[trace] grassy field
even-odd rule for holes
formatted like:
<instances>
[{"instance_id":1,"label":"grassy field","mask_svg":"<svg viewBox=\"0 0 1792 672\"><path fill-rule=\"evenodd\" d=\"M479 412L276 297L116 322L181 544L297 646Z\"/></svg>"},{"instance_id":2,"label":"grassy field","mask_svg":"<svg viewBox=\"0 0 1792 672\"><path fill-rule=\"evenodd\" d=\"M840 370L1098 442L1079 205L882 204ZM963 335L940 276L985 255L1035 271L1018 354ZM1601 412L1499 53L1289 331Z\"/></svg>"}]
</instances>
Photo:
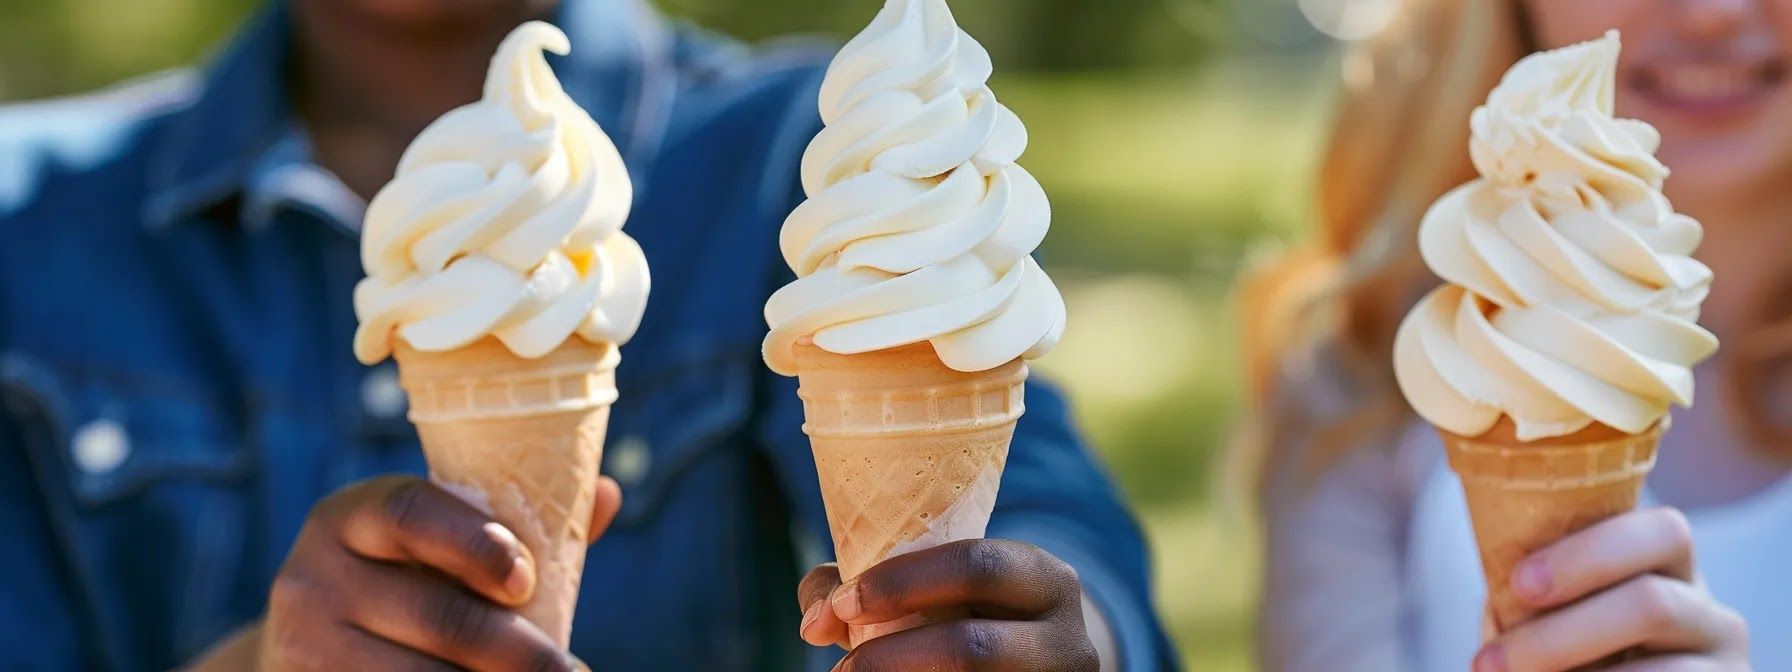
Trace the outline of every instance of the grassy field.
<instances>
[{"instance_id":1,"label":"grassy field","mask_svg":"<svg viewBox=\"0 0 1792 672\"><path fill-rule=\"evenodd\" d=\"M1245 510L1220 487L1222 453L1241 410L1230 286L1244 259L1298 237L1309 213L1312 168L1327 109L1322 63L1235 59L1199 72L1006 78L996 83L998 93L1028 124L1033 142L1023 162L1042 180L1054 200L1054 225L1043 255L1065 292L1072 320L1063 343L1039 368L1065 385L1077 404L1079 417L1130 498L1135 502L1153 543L1159 600L1189 670L1229 672L1249 670L1257 545Z\"/></svg>"}]
</instances>

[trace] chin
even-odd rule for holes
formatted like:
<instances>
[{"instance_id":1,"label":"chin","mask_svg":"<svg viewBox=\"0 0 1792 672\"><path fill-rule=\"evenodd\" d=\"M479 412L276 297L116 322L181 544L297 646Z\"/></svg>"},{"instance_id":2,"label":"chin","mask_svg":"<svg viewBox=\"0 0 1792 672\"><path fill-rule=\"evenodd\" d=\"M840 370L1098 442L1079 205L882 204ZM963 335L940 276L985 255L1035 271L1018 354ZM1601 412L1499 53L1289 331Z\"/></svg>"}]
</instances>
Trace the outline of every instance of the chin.
<instances>
[{"instance_id":1,"label":"chin","mask_svg":"<svg viewBox=\"0 0 1792 672\"><path fill-rule=\"evenodd\" d=\"M1748 198L1750 194L1784 181L1792 162L1792 149L1786 139L1765 140L1759 133L1744 132L1728 137L1709 137L1665 143L1657 157L1672 171L1666 182L1666 191L1677 205L1696 207L1700 203ZM1664 137L1671 132L1663 128Z\"/></svg>"},{"instance_id":2,"label":"chin","mask_svg":"<svg viewBox=\"0 0 1792 672\"><path fill-rule=\"evenodd\" d=\"M391 25L418 28L496 21L534 16L546 11L557 4L557 0L309 0L339 5L374 20Z\"/></svg>"},{"instance_id":3,"label":"chin","mask_svg":"<svg viewBox=\"0 0 1792 672\"><path fill-rule=\"evenodd\" d=\"M1620 114L1645 121L1655 126L1664 140L1657 157L1673 171L1666 184L1670 192L1689 195L1685 200L1701 201L1737 197L1792 178L1792 125L1783 121L1792 117L1792 95L1777 90L1773 94L1727 105L1702 106L1645 104L1621 105Z\"/></svg>"}]
</instances>

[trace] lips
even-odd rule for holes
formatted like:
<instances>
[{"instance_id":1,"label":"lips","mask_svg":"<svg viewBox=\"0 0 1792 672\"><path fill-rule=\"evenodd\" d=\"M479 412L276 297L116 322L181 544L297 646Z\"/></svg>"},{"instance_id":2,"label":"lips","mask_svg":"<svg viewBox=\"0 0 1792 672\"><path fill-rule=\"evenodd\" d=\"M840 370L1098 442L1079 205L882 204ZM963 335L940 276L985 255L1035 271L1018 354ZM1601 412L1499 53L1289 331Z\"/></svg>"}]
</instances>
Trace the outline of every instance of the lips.
<instances>
[{"instance_id":1,"label":"lips","mask_svg":"<svg viewBox=\"0 0 1792 672\"><path fill-rule=\"evenodd\" d=\"M1634 69L1628 83L1632 90L1665 107L1709 111L1746 106L1765 97L1784 83L1787 72L1785 61L1777 58L1739 59L1717 62L1696 62L1641 65Z\"/></svg>"}]
</instances>

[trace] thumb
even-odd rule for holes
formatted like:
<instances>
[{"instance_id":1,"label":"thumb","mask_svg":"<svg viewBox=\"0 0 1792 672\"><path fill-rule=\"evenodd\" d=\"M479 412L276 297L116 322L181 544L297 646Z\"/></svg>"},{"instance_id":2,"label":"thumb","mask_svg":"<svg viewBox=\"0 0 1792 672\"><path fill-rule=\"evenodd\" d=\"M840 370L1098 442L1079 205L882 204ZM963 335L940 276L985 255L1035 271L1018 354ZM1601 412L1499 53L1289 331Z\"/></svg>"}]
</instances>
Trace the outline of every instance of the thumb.
<instances>
[{"instance_id":1,"label":"thumb","mask_svg":"<svg viewBox=\"0 0 1792 672\"><path fill-rule=\"evenodd\" d=\"M847 626L833 611L827 597L842 583L837 565L829 563L815 568L802 579L798 587L798 601L804 617L799 628L799 635L806 642L814 646L845 645L847 638Z\"/></svg>"},{"instance_id":2,"label":"thumb","mask_svg":"<svg viewBox=\"0 0 1792 672\"><path fill-rule=\"evenodd\" d=\"M622 495L619 484L612 478L607 476L600 476L595 491L593 511L587 534L587 543L595 543L613 522L621 507Z\"/></svg>"}]
</instances>

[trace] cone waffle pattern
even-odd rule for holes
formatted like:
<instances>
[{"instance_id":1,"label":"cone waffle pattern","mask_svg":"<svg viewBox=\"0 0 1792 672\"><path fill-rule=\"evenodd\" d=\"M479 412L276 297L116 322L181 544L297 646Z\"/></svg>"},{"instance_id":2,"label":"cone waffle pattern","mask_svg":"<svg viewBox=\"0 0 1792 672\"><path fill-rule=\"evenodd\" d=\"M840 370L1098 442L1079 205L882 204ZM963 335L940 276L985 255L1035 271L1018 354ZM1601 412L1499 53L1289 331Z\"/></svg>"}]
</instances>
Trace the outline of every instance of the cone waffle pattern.
<instances>
[{"instance_id":1,"label":"cone waffle pattern","mask_svg":"<svg viewBox=\"0 0 1792 672\"><path fill-rule=\"evenodd\" d=\"M1510 574L1525 557L1557 540L1635 508L1643 482L1655 462L1657 448L1666 425L1665 421L1644 435L1624 435L1602 427L1562 439L1528 444L1512 440L1509 431L1473 439L1442 432L1452 469L1461 477L1488 585L1489 607L1496 629L1503 633L1535 616L1509 591Z\"/></svg>"},{"instance_id":2,"label":"cone waffle pattern","mask_svg":"<svg viewBox=\"0 0 1792 672\"><path fill-rule=\"evenodd\" d=\"M991 371L967 375L944 367L926 344L853 356L832 355L809 346L799 346L801 391L806 417L805 431L810 437L843 576L855 576L911 541L921 537L989 470L1002 470L1016 421L1024 411L1023 388L1026 366L1018 361ZM994 502L991 496L982 506L980 533Z\"/></svg>"},{"instance_id":3,"label":"cone waffle pattern","mask_svg":"<svg viewBox=\"0 0 1792 672\"><path fill-rule=\"evenodd\" d=\"M1021 360L982 373L961 373L943 365L927 344L848 356L836 355L803 343L796 348L806 420L842 577L851 578L888 557L958 540L983 537L1016 423L1024 411L1023 384L1029 371ZM852 643L919 625L946 615L918 615L890 623L851 630Z\"/></svg>"},{"instance_id":4,"label":"cone waffle pattern","mask_svg":"<svg viewBox=\"0 0 1792 672\"><path fill-rule=\"evenodd\" d=\"M434 481L484 510L515 533L535 558L538 580L534 598L519 611L564 646L568 643L586 551L589 527L610 406L616 398L613 373L618 360L615 346L590 344L576 338L539 360L521 360L491 339L448 353L419 353L400 344L396 353L402 382L411 398L411 418L417 427Z\"/></svg>"}]
</instances>

